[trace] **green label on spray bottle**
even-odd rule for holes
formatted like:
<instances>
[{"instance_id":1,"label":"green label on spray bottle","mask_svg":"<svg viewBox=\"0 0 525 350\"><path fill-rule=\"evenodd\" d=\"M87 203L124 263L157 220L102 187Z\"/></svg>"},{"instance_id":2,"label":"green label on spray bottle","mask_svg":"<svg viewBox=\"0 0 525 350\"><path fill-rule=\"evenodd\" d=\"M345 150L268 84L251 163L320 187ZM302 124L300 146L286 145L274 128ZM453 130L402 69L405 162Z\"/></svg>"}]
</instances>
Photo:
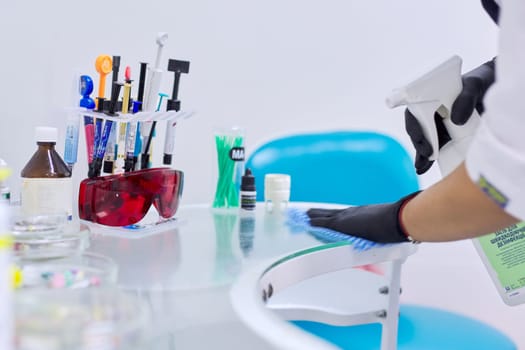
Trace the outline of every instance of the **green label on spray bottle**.
<instances>
[{"instance_id":1,"label":"green label on spray bottle","mask_svg":"<svg viewBox=\"0 0 525 350\"><path fill-rule=\"evenodd\" d=\"M516 290L525 286L525 222L521 222L503 230L478 238L480 244L501 284L507 293L511 293Z\"/></svg>"}]
</instances>

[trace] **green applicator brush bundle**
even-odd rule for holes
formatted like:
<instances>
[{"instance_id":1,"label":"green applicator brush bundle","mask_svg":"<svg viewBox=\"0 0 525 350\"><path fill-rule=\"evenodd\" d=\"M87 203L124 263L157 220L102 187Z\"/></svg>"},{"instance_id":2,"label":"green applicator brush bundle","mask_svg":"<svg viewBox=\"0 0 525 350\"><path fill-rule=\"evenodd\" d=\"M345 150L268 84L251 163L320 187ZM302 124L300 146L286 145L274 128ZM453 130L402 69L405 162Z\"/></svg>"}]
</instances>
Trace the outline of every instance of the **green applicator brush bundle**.
<instances>
[{"instance_id":1,"label":"green applicator brush bundle","mask_svg":"<svg viewBox=\"0 0 525 350\"><path fill-rule=\"evenodd\" d=\"M218 177L213 208L230 208L239 206L239 190L240 178L242 174L242 162L244 160L243 136L240 129L235 128L223 133L217 133L215 137L218 165Z\"/></svg>"}]
</instances>

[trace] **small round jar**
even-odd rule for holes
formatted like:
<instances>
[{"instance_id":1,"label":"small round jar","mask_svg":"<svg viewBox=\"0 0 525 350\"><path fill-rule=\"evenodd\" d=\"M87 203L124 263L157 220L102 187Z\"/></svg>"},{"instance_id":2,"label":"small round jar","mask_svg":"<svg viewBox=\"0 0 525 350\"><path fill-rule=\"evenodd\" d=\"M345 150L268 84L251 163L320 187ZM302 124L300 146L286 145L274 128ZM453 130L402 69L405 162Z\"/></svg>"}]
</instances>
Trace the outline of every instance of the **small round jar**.
<instances>
[{"instance_id":1,"label":"small round jar","mask_svg":"<svg viewBox=\"0 0 525 350\"><path fill-rule=\"evenodd\" d=\"M58 248L71 250L82 251L86 249L89 245L89 230L86 226L75 220L72 221L68 220L67 212L39 214L25 214L17 204L10 207L10 225L13 238L15 251L33 252Z\"/></svg>"},{"instance_id":2,"label":"small round jar","mask_svg":"<svg viewBox=\"0 0 525 350\"><path fill-rule=\"evenodd\" d=\"M287 208L290 198L291 179L290 175L284 174L266 174L264 180L264 197L266 209L271 212L276 211L281 211Z\"/></svg>"}]
</instances>

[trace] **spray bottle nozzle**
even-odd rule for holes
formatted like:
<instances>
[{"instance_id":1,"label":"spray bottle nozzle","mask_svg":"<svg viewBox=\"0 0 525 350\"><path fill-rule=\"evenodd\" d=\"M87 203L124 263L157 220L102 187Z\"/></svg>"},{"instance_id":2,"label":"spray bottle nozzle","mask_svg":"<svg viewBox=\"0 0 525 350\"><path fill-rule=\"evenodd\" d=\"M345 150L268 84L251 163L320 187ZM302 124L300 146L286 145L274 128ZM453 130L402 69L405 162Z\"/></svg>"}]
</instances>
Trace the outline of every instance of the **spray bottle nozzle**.
<instances>
[{"instance_id":1,"label":"spray bottle nozzle","mask_svg":"<svg viewBox=\"0 0 525 350\"><path fill-rule=\"evenodd\" d=\"M458 56L453 56L443 62L403 87L395 90L386 100L387 105L391 108L404 105L418 121L425 137L429 142L432 148L432 154L427 158L438 161L442 173L447 174L463 161L471 138L479 122L479 117L475 111L476 116L470 118L468 124L461 126L455 125L450 119L450 111L454 102L462 89L461 65L463 60ZM438 127L446 130L451 140L445 144L441 144L438 135ZM442 119L435 120L436 115Z\"/></svg>"},{"instance_id":2,"label":"spray bottle nozzle","mask_svg":"<svg viewBox=\"0 0 525 350\"><path fill-rule=\"evenodd\" d=\"M386 99L386 105L390 108L394 108L402 105L406 105L407 103L407 95L405 91L401 89L396 89L391 92L391 93Z\"/></svg>"}]
</instances>

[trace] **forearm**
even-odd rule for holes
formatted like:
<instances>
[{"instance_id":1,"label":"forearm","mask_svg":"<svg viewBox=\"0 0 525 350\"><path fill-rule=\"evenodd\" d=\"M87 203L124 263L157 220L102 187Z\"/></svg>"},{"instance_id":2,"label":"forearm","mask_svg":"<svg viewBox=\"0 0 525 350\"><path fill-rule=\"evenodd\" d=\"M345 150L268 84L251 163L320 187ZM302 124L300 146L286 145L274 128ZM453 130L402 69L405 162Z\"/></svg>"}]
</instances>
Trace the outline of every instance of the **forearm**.
<instances>
[{"instance_id":1,"label":"forearm","mask_svg":"<svg viewBox=\"0 0 525 350\"><path fill-rule=\"evenodd\" d=\"M463 163L454 172L415 197L406 204L401 214L401 220L406 231L414 240L432 242L460 240L479 236L499 230L519 221L506 213L477 187L471 180L466 171Z\"/></svg>"}]
</instances>

